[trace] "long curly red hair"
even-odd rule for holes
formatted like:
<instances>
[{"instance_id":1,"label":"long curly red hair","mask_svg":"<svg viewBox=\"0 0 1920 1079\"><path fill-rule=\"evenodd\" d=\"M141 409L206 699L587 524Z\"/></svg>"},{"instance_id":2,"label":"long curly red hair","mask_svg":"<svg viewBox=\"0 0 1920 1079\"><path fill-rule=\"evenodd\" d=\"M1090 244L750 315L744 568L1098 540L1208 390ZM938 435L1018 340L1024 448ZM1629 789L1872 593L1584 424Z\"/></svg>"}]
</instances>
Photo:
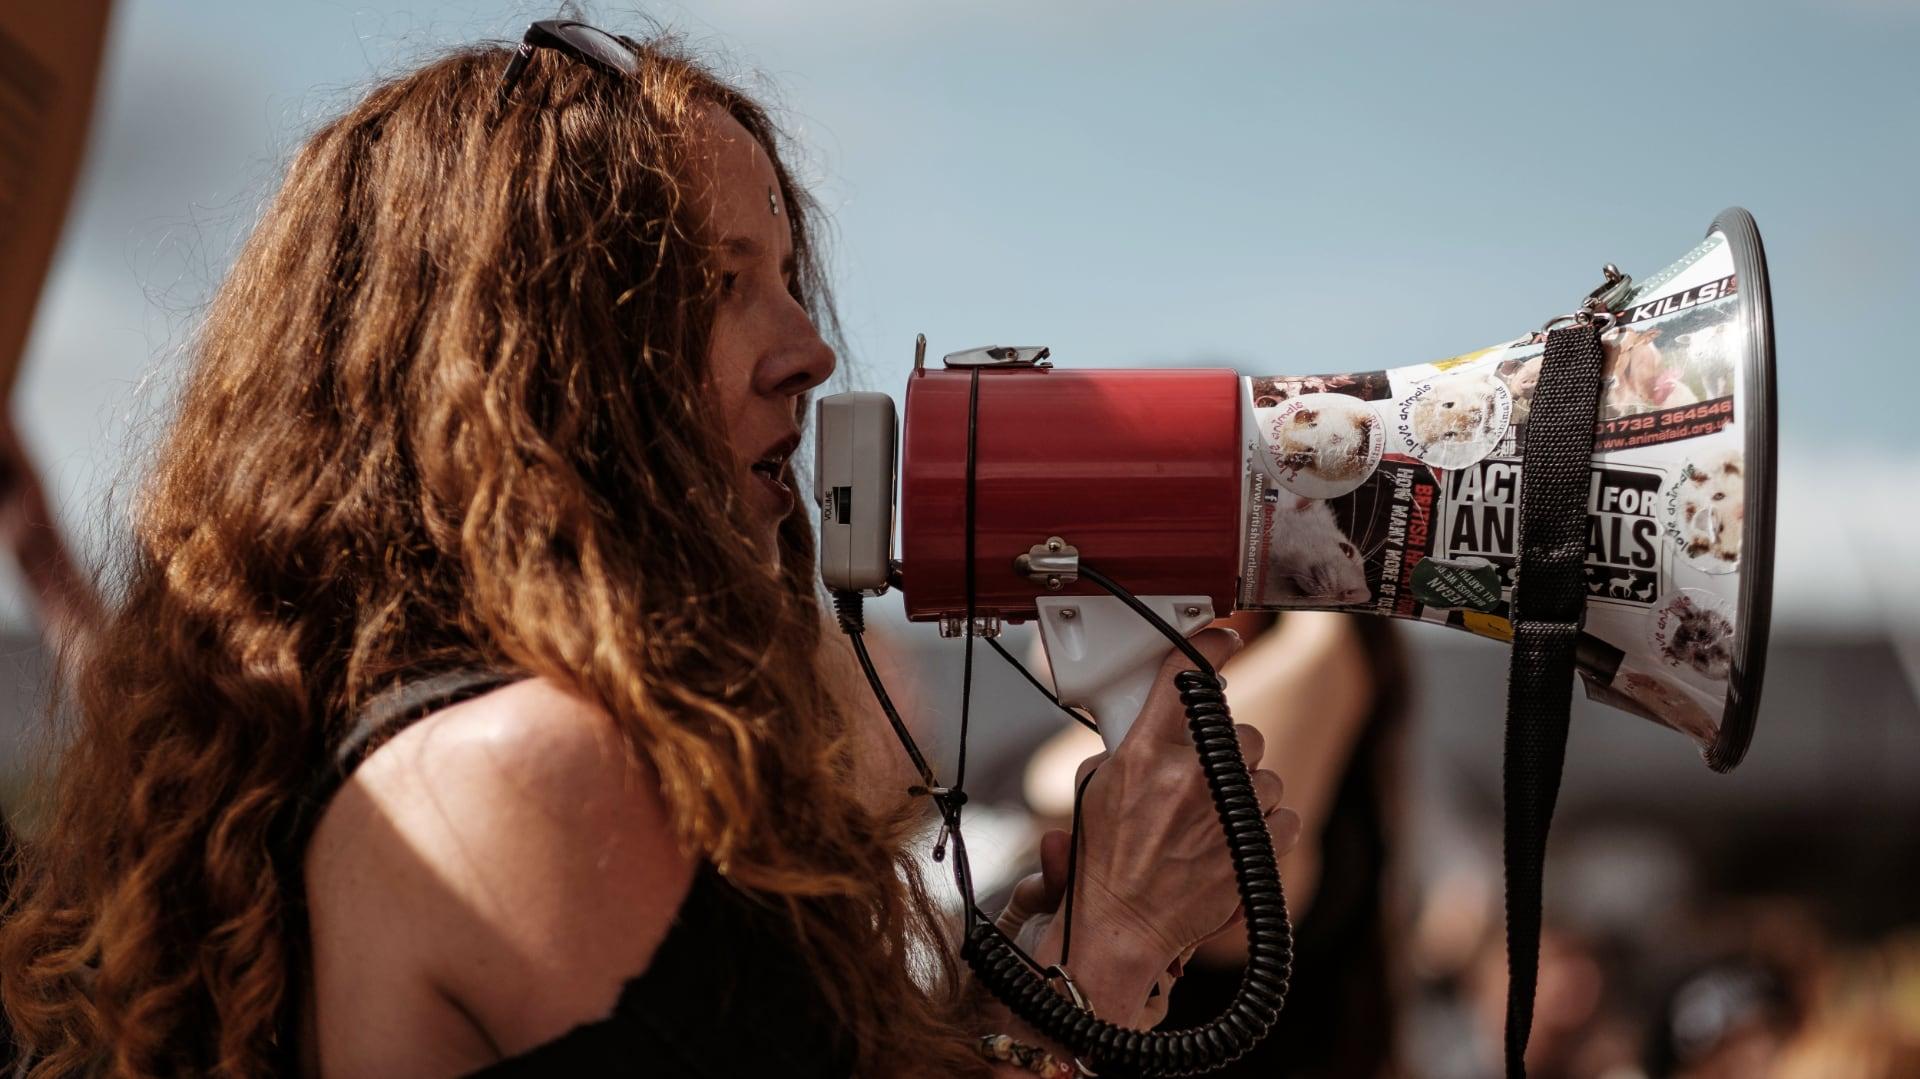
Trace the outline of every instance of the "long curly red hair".
<instances>
[{"instance_id":1,"label":"long curly red hair","mask_svg":"<svg viewBox=\"0 0 1920 1079\"><path fill-rule=\"evenodd\" d=\"M981 1074L948 1017L954 967L900 850L906 816L865 809L849 792L856 734L817 671L821 619L809 523L798 511L782 525L779 571L758 560L702 370L714 290L685 189L701 109L722 106L778 158L783 143L764 110L664 42L652 42L631 79L543 55L504 108L495 99L507 48L463 48L378 87L307 140L216 298L195 341L192 371L138 502L109 617L71 689L73 723L0 938L0 993L38 1079L84 1071L124 1076L269 1074L282 1062L305 977L301 881L274 848L310 811L299 796L359 703L398 680L450 665L503 665L549 678L601 706L657 771L683 843L743 888L784 902L858 1044L862 1074ZM814 240L818 210L781 165L803 299L824 326L833 321ZM912 969L924 954L943 958L935 978Z\"/></svg>"}]
</instances>

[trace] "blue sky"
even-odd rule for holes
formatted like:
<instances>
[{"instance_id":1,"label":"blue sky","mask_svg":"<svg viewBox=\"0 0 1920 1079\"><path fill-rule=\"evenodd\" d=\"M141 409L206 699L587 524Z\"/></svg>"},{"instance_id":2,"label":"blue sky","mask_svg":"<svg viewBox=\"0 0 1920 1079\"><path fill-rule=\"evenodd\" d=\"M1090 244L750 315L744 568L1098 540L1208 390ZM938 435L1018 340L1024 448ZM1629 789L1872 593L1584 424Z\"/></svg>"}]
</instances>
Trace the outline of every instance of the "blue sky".
<instances>
[{"instance_id":1,"label":"blue sky","mask_svg":"<svg viewBox=\"0 0 1920 1079\"><path fill-rule=\"evenodd\" d=\"M1913 462L1914 349L1904 312L1920 292L1920 211L1912 194L1920 177L1920 5L1910 0L1730 4L1053 2L677 0L643 8L779 102L835 224L834 258L856 382L898 393L916 331L939 353L987 343L1050 344L1059 362L1086 365L1218 362L1256 373L1350 370L1421 361L1504 340L1573 304L1608 260L1644 277L1689 247L1722 206L1748 206L1766 237L1774 284L1785 453L1809 476L1837 458L1900 480ZM16 407L76 526L97 533L110 484L125 477L193 316L301 134L375 78L450 42L514 37L552 4L135 0L120 3L86 176L29 353ZM602 3L587 14L613 30L642 26L635 7Z\"/></svg>"}]
</instances>

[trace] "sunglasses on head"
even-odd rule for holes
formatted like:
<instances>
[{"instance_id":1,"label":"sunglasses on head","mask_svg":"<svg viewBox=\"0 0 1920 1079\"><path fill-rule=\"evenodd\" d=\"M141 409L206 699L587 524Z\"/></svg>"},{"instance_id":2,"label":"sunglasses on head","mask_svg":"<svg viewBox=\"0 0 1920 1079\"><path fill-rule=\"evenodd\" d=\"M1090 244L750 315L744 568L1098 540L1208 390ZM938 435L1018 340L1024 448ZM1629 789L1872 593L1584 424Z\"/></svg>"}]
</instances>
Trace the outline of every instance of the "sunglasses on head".
<instances>
[{"instance_id":1,"label":"sunglasses on head","mask_svg":"<svg viewBox=\"0 0 1920 1079\"><path fill-rule=\"evenodd\" d=\"M619 76L637 74L641 46L630 38L612 34L582 22L571 20L543 20L530 25L502 77L498 94L502 104L509 98L536 50L543 48L553 49L604 74Z\"/></svg>"}]
</instances>

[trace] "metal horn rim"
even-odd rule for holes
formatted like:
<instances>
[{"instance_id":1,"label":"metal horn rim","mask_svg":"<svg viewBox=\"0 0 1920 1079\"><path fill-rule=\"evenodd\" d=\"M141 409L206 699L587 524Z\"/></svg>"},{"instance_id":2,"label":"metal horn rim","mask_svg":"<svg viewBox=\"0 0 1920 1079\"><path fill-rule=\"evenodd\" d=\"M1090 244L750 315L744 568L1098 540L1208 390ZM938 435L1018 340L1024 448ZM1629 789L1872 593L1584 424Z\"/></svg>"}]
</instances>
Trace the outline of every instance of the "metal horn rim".
<instances>
[{"instance_id":1,"label":"metal horn rim","mask_svg":"<svg viewBox=\"0 0 1920 1079\"><path fill-rule=\"evenodd\" d=\"M1777 401L1770 293L1763 243L1751 213L1734 206L1719 213L1707 231L1725 234L1733 257L1739 308L1749 342L1736 406L1743 429L1746 513L1742 535L1738 630L1721 723L1713 744L1704 751L1707 764L1717 772L1730 772L1746 756L1755 728L1770 631L1774 571L1777 462Z\"/></svg>"}]
</instances>

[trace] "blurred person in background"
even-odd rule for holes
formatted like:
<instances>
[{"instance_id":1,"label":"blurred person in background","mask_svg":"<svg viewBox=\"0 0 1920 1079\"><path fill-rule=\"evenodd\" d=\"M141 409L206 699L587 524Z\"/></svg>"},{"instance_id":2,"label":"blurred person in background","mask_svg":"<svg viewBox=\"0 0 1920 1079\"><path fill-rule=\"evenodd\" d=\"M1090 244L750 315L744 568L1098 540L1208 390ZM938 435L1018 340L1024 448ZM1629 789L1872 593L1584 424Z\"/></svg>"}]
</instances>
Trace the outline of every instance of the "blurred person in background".
<instances>
[{"instance_id":1,"label":"blurred person in background","mask_svg":"<svg viewBox=\"0 0 1920 1079\"><path fill-rule=\"evenodd\" d=\"M67 671L82 664L104 613L99 597L66 543L58 523L50 511L39 475L10 418L0 416L0 540L14 559L39 624L50 671ZM0 910L10 892L15 875L16 839L4 804L0 804ZM0 1022L0 1039L4 1039L4 1024Z\"/></svg>"},{"instance_id":2,"label":"blurred person in background","mask_svg":"<svg viewBox=\"0 0 1920 1079\"><path fill-rule=\"evenodd\" d=\"M1799 1022L1793 984L1774 967L1750 956L1741 955L1720 959L1701 966L1681 980L1666 999L1648 1033L1645 1058L1646 1073L1652 1079L1744 1079L1766 1075Z\"/></svg>"},{"instance_id":3,"label":"blurred person in background","mask_svg":"<svg viewBox=\"0 0 1920 1079\"><path fill-rule=\"evenodd\" d=\"M103 604L89 576L73 554L48 503L40 476L10 418L0 418L0 539L16 563L53 668L67 674L83 666L104 615Z\"/></svg>"},{"instance_id":4,"label":"blurred person in background","mask_svg":"<svg viewBox=\"0 0 1920 1079\"><path fill-rule=\"evenodd\" d=\"M1920 930L1909 929L1857 950L1844 952L1825 965L1810 995L1809 1013L1800 1028L1779 1051L1768 1079L1908 1079L1920 1075Z\"/></svg>"},{"instance_id":5,"label":"blurred person in background","mask_svg":"<svg viewBox=\"0 0 1920 1079\"><path fill-rule=\"evenodd\" d=\"M1396 1042L1403 977L1392 875L1392 842L1403 794L1402 756L1409 674L1395 626L1387 619L1314 611L1242 612L1222 621L1250 642L1224 669L1233 716L1260 732L1269 758L1288 763L1286 805L1302 819L1301 838L1279 865L1294 924L1294 961L1287 1001L1272 1034L1245 1057L1216 1074L1231 1077L1383 1077L1403 1074ZM1172 988L1164 1028L1193 1026L1215 1015L1233 997L1245 960L1245 937L1231 930L1189 956ZM1071 815L1072 773L1079 760L1101 750L1097 735L1071 726L1040 748L1028 766L1025 786L1029 803L1046 827L1060 827ZM1084 819L1089 836L1109 825L1096 819Z\"/></svg>"},{"instance_id":6,"label":"blurred person in background","mask_svg":"<svg viewBox=\"0 0 1920 1079\"><path fill-rule=\"evenodd\" d=\"M1771 1079L1913 1079L1920 1074L1920 1034L1890 1015L1867 1013L1815 1017L1781 1052L1770 1070L1765 1073Z\"/></svg>"},{"instance_id":7,"label":"blurred person in background","mask_svg":"<svg viewBox=\"0 0 1920 1079\"><path fill-rule=\"evenodd\" d=\"M57 680L84 665L105 612L90 579L72 553L45 497L44 486L11 418L0 413L0 541L13 557L38 621L49 669ZM5 914L17 874L18 843L5 804L0 804L0 916ZM0 1013L0 1069L12 1064L14 1048L4 1013Z\"/></svg>"}]
</instances>

